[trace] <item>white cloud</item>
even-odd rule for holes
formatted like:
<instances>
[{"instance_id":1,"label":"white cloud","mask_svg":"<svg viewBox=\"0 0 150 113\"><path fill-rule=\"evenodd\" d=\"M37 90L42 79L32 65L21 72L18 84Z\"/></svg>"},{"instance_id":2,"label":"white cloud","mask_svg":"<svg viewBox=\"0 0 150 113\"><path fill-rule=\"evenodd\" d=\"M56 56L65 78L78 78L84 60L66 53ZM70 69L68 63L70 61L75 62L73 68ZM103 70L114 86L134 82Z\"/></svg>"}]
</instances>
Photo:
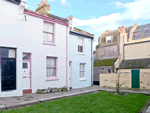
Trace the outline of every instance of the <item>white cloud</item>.
<instances>
[{"instance_id":1,"label":"white cloud","mask_svg":"<svg viewBox=\"0 0 150 113\"><path fill-rule=\"evenodd\" d=\"M50 2L54 2L56 0L47 0Z\"/></svg>"},{"instance_id":2,"label":"white cloud","mask_svg":"<svg viewBox=\"0 0 150 113\"><path fill-rule=\"evenodd\" d=\"M121 12L113 13L109 15L103 16L96 18L88 19L86 20L74 18L73 21L75 26L82 26L87 27L89 32L93 31L96 37L95 41L97 42L98 39L97 39L104 31L109 30L114 30L119 28L117 27L123 26L127 27L135 24L132 23L135 22L135 23L141 20L141 19L143 20L150 19L150 0L135 0L134 2L126 3L116 2L107 4L106 6L111 5L112 5L116 8L120 8L124 9L124 12ZM127 23L128 21L128 24L125 24L125 22Z\"/></svg>"},{"instance_id":3,"label":"white cloud","mask_svg":"<svg viewBox=\"0 0 150 113\"><path fill-rule=\"evenodd\" d=\"M68 0L60 0L62 6L67 7L67 6L71 8L71 4L66 1Z\"/></svg>"}]
</instances>

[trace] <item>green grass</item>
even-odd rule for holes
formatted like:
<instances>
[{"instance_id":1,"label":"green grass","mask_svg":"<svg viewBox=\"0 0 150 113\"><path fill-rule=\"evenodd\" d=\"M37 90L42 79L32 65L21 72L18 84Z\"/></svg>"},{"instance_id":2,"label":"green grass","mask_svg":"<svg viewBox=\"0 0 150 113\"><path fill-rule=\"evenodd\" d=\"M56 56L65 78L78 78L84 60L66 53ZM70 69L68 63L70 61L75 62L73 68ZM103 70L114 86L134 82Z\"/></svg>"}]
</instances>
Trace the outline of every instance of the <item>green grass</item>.
<instances>
[{"instance_id":1,"label":"green grass","mask_svg":"<svg viewBox=\"0 0 150 113\"><path fill-rule=\"evenodd\" d=\"M150 97L150 96L148 96L140 94L130 94L130 96L112 95L105 91L100 91L102 92L96 93L86 94L84 95L73 97L66 98L45 103L41 103L37 105L34 105L29 107L18 109L13 110L9 111L0 112L1 113L28 113L26 112L33 113L138 113L146 103Z\"/></svg>"},{"instance_id":2,"label":"green grass","mask_svg":"<svg viewBox=\"0 0 150 113\"><path fill-rule=\"evenodd\" d=\"M114 63L115 63L117 59L107 59L103 60L95 60L94 63L94 67L105 66L112 66L114 61Z\"/></svg>"}]
</instances>

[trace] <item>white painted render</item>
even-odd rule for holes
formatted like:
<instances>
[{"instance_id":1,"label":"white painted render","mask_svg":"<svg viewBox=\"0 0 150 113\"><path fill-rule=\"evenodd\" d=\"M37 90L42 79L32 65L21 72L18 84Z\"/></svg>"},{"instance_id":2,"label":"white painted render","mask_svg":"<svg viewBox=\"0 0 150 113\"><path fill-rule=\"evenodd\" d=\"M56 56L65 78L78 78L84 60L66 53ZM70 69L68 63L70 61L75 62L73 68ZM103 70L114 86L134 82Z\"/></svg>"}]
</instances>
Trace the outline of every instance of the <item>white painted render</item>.
<instances>
[{"instance_id":1,"label":"white painted render","mask_svg":"<svg viewBox=\"0 0 150 113\"><path fill-rule=\"evenodd\" d=\"M1 22L0 20L0 47L13 47L17 49L17 53L16 64L17 68L16 75L17 89L13 91L1 92L1 82L0 85L0 97L15 96L22 96L23 94L23 89L22 82L23 78L22 63L23 62L22 57L22 53L25 52L31 53L31 60L32 82L31 80L32 88L32 93L36 93L37 89L41 89L51 87L61 87L66 86L66 36L66 32L67 26L62 25L55 23L55 42L56 46L47 45L43 45L43 20L42 19L27 15L26 17L27 21L17 19L19 15L18 12L19 5L14 4L5 0L0 0L0 4L4 4L0 7ZM57 75L59 79L60 80L52 81L46 81L46 56L58 57L57 68ZM0 77L0 82L1 80L1 75Z\"/></svg>"},{"instance_id":2,"label":"white painted render","mask_svg":"<svg viewBox=\"0 0 150 113\"><path fill-rule=\"evenodd\" d=\"M79 88L91 86L91 70L92 72L91 63L91 41L93 41L89 38L83 37L85 36L80 36L72 34L70 34L69 37L69 61L73 62L71 64L71 84L72 88ZM84 38L84 47L83 51L84 50L83 54L79 54L78 51L78 37L80 37ZM85 79L80 79L79 71L80 67L80 63L85 63Z\"/></svg>"}]
</instances>

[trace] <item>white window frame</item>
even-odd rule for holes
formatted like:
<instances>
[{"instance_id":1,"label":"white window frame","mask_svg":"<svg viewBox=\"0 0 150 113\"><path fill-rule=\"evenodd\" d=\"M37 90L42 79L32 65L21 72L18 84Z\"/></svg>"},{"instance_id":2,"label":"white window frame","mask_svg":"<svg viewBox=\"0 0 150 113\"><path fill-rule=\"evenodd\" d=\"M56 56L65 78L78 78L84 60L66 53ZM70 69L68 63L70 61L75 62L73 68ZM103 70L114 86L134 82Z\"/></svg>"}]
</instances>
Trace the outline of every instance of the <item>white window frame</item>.
<instances>
[{"instance_id":1,"label":"white window frame","mask_svg":"<svg viewBox=\"0 0 150 113\"><path fill-rule=\"evenodd\" d=\"M106 36L106 43L111 43L112 41L112 36L110 35L111 36ZM111 42L108 42L109 41Z\"/></svg>"},{"instance_id":2,"label":"white window frame","mask_svg":"<svg viewBox=\"0 0 150 113\"><path fill-rule=\"evenodd\" d=\"M52 80L57 78L57 57L55 57L47 56L46 59L46 80ZM51 58L55 59L55 66L52 66L48 67L47 64L47 59L51 59ZM55 76L47 76L47 69L55 69Z\"/></svg>"},{"instance_id":3,"label":"white window frame","mask_svg":"<svg viewBox=\"0 0 150 113\"><path fill-rule=\"evenodd\" d=\"M43 23L43 44L54 44L55 43L54 38L54 23L49 22L45 21ZM52 32L48 31L48 30L49 29L45 30L45 24L53 26L52 27ZM52 35L52 41L48 41L48 34ZM46 40L44 40L44 34L47 34L47 36ZM47 26L47 28L48 28L48 27Z\"/></svg>"},{"instance_id":4,"label":"white window frame","mask_svg":"<svg viewBox=\"0 0 150 113\"><path fill-rule=\"evenodd\" d=\"M79 66L79 76L80 80L87 78L86 77L85 72L85 68L86 64L84 63L80 63ZM83 65L84 65L84 70L81 70L80 66ZM81 77L81 72L85 73L83 75L85 76Z\"/></svg>"},{"instance_id":5,"label":"white window frame","mask_svg":"<svg viewBox=\"0 0 150 113\"><path fill-rule=\"evenodd\" d=\"M80 37L78 37L78 49L78 53L83 54L84 54L84 40L85 42L84 38ZM82 39L82 52L79 51L79 46L80 46L79 42L80 40L79 39Z\"/></svg>"}]
</instances>

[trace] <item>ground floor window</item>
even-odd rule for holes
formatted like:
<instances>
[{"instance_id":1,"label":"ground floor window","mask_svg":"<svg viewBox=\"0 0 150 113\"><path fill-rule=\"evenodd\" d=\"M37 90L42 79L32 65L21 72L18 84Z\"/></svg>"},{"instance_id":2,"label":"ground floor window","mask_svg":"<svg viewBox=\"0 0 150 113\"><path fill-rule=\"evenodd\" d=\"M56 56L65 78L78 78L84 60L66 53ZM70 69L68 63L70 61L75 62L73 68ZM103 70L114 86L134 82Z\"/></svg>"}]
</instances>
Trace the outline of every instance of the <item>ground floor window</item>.
<instances>
[{"instance_id":1,"label":"ground floor window","mask_svg":"<svg viewBox=\"0 0 150 113\"><path fill-rule=\"evenodd\" d=\"M85 64L84 63L80 63L80 69L79 74L80 72L80 78L85 78Z\"/></svg>"},{"instance_id":2,"label":"ground floor window","mask_svg":"<svg viewBox=\"0 0 150 113\"><path fill-rule=\"evenodd\" d=\"M51 57L47 57L46 60L46 77L57 77L56 73L57 71L57 58Z\"/></svg>"}]
</instances>

